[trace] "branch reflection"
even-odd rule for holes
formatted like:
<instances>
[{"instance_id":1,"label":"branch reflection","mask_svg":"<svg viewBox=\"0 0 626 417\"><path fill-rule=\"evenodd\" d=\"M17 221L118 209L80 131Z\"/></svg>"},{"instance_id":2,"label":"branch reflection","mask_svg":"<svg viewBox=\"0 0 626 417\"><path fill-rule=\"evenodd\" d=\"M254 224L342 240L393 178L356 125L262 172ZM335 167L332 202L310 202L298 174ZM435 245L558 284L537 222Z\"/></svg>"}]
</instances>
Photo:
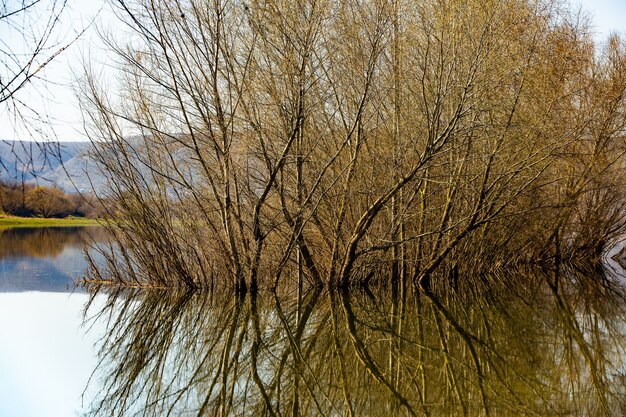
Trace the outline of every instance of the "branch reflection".
<instances>
[{"instance_id":1,"label":"branch reflection","mask_svg":"<svg viewBox=\"0 0 626 417\"><path fill-rule=\"evenodd\" d=\"M221 294L141 290L109 294L104 308L86 307L86 320L106 322L106 336L100 341L99 364L89 384L101 393L92 402L91 414L99 416L266 416L307 416L458 415L467 416L570 415L609 416L626 414L625 311L620 291L603 284L596 275L568 272L568 280L559 279L560 272L475 278L472 288L461 288L445 298L430 290L401 296L397 292L376 296L369 293L344 293L312 291L300 297L270 295L244 296Z\"/></svg>"}]
</instances>

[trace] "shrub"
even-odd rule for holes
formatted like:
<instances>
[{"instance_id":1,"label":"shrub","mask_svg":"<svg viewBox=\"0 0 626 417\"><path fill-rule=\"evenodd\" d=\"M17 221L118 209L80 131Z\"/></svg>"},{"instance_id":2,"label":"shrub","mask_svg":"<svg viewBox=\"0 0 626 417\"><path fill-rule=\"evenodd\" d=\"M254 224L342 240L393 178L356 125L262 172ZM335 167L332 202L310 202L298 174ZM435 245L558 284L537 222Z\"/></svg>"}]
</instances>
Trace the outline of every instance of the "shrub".
<instances>
[{"instance_id":1,"label":"shrub","mask_svg":"<svg viewBox=\"0 0 626 417\"><path fill-rule=\"evenodd\" d=\"M25 204L26 202L26 208L35 214L45 217L61 217L69 215L74 211L70 199L68 199L63 191L57 188L38 186L29 191L26 195Z\"/></svg>"}]
</instances>

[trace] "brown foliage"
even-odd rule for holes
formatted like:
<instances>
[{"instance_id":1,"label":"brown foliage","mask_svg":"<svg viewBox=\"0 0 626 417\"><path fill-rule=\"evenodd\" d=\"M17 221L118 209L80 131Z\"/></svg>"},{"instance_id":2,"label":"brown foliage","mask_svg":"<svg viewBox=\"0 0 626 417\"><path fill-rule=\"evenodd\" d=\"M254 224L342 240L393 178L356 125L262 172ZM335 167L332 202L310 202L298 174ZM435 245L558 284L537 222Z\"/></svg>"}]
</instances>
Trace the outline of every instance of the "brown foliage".
<instances>
[{"instance_id":1,"label":"brown foliage","mask_svg":"<svg viewBox=\"0 0 626 417\"><path fill-rule=\"evenodd\" d=\"M63 217L71 215L93 218L100 217L102 212L102 201L90 194L69 194L56 187L36 186L32 184L4 182L0 181L0 209L6 214L21 216Z\"/></svg>"},{"instance_id":2,"label":"brown foliage","mask_svg":"<svg viewBox=\"0 0 626 417\"><path fill-rule=\"evenodd\" d=\"M70 202L60 189L38 186L27 192L25 203L27 208L37 215L44 217L57 217L69 214Z\"/></svg>"}]
</instances>

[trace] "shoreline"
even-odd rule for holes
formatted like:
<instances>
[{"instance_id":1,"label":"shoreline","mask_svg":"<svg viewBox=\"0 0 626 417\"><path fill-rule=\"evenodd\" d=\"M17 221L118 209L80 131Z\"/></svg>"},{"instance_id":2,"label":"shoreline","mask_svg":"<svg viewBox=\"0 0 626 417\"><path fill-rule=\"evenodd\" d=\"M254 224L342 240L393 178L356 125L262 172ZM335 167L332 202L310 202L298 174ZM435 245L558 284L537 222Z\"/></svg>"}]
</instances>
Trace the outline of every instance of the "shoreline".
<instances>
[{"instance_id":1,"label":"shoreline","mask_svg":"<svg viewBox=\"0 0 626 417\"><path fill-rule=\"evenodd\" d=\"M34 218L11 216L0 216L0 230L14 228L26 228L49 227L75 227L98 226L103 225L99 220L79 217L55 218Z\"/></svg>"}]
</instances>

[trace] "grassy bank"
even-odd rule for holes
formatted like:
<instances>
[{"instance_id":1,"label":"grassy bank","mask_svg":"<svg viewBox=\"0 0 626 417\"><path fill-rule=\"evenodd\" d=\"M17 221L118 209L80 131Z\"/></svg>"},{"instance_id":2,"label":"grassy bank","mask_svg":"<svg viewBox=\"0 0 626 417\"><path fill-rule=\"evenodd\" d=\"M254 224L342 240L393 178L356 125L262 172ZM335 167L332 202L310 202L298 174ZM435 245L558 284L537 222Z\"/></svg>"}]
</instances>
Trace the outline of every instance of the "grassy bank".
<instances>
[{"instance_id":1,"label":"grassy bank","mask_svg":"<svg viewBox=\"0 0 626 417\"><path fill-rule=\"evenodd\" d=\"M0 229L13 228L51 227L65 227L88 226L96 226L101 224L97 220L78 217L56 218L30 218L10 216L0 216Z\"/></svg>"}]
</instances>

